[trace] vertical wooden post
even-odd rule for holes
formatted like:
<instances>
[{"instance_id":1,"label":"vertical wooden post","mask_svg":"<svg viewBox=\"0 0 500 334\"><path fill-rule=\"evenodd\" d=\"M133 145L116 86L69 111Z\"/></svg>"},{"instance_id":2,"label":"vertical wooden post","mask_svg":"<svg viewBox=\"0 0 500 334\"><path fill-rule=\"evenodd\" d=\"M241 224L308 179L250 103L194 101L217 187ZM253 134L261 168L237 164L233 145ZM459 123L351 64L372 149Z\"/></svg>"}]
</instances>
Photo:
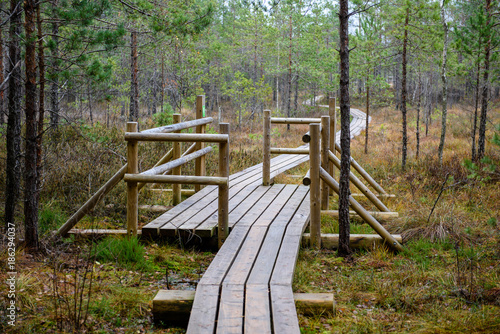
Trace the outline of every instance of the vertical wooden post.
<instances>
[{"instance_id":1,"label":"vertical wooden post","mask_svg":"<svg viewBox=\"0 0 500 334\"><path fill-rule=\"evenodd\" d=\"M174 206L180 203L181 201L181 184L174 184L172 185L173 193L173 204ZM181 156L181 143L179 142L174 142L173 145L173 155L172 160L179 159ZM173 123L180 123L181 121L181 114L173 114ZM181 166L174 168L172 171L172 175L181 175ZM180 133L180 131L176 131L176 133Z\"/></svg>"},{"instance_id":2,"label":"vertical wooden post","mask_svg":"<svg viewBox=\"0 0 500 334\"><path fill-rule=\"evenodd\" d=\"M225 241L229 233L228 221L229 211L228 200L229 202L229 180L227 184L219 186L218 197L218 247L220 248ZM227 142L223 142L219 144L219 176L229 178L229 138ZM220 134L225 134L229 135L230 131L228 123L219 123L219 130Z\"/></svg>"},{"instance_id":3,"label":"vertical wooden post","mask_svg":"<svg viewBox=\"0 0 500 334\"><path fill-rule=\"evenodd\" d=\"M263 123L263 128L264 126L263 133L263 186L270 186L270 143L271 121L271 110L264 110Z\"/></svg>"},{"instance_id":4,"label":"vertical wooden post","mask_svg":"<svg viewBox=\"0 0 500 334\"><path fill-rule=\"evenodd\" d=\"M311 139L309 148L310 160L309 158L310 166L310 225L311 243L312 247L319 249L321 246L321 208L320 185L320 177L319 173L320 161L320 125L316 123L317 124L310 124L310 133Z\"/></svg>"},{"instance_id":5,"label":"vertical wooden post","mask_svg":"<svg viewBox=\"0 0 500 334\"><path fill-rule=\"evenodd\" d=\"M337 120L336 113L336 98L330 98L329 101L329 105L330 127L330 150L334 155L336 152L336 129L337 123L336 118ZM328 170L329 174L335 179L335 167L333 163L330 163L330 166ZM334 193L333 189L330 188L330 194L333 195Z\"/></svg>"},{"instance_id":6,"label":"vertical wooden post","mask_svg":"<svg viewBox=\"0 0 500 334\"><path fill-rule=\"evenodd\" d=\"M198 95L196 101L196 119L200 119L205 117L205 95ZM205 156L201 156L195 160L195 176L206 176L205 160ZM206 125L196 126L196 133L201 133L201 134L205 133ZM205 147L205 144L199 141L196 145L195 151L199 150ZM195 185L195 192L202 190L202 185Z\"/></svg>"},{"instance_id":7,"label":"vertical wooden post","mask_svg":"<svg viewBox=\"0 0 500 334\"><path fill-rule=\"evenodd\" d=\"M129 236L131 235L136 236L138 227L138 189L137 182L127 182L127 232ZM134 174L138 173L138 141L127 141L127 162L128 168L127 172L130 174ZM138 122L127 122L126 132L138 132Z\"/></svg>"},{"instance_id":8,"label":"vertical wooden post","mask_svg":"<svg viewBox=\"0 0 500 334\"><path fill-rule=\"evenodd\" d=\"M329 160L330 140L330 116L322 116L321 119L321 166L324 170L328 171L331 164ZM329 203L329 199L330 187L323 181L321 181L321 210L328 210Z\"/></svg>"}]
</instances>

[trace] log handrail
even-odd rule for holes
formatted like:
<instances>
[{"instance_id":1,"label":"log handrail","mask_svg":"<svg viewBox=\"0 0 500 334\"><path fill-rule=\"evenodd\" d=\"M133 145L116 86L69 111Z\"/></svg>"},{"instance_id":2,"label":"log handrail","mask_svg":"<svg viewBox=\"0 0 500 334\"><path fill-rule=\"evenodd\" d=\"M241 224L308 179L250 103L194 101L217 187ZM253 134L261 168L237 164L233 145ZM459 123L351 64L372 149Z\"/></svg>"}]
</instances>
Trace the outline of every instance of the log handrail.
<instances>
[{"instance_id":1,"label":"log handrail","mask_svg":"<svg viewBox=\"0 0 500 334\"><path fill-rule=\"evenodd\" d=\"M125 141L158 141L181 142L207 142L220 143L229 141L229 136L222 134L195 134L173 133L140 133L127 132L125 135Z\"/></svg>"},{"instance_id":2,"label":"log handrail","mask_svg":"<svg viewBox=\"0 0 500 334\"><path fill-rule=\"evenodd\" d=\"M209 146L195 152L166 163L152 168L139 174L140 175L155 175L164 174L175 168L183 165L190 161L194 160L209 153L213 151L213 147Z\"/></svg>"},{"instance_id":3,"label":"log handrail","mask_svg":"<svg viewBox=\"0 0 500 334\"><path fill-rule=\"evenodd\" d=\"M171 133L171 132L183 130L212 123L214 118L208 117L202 118L189 121L181 122L160 127L149 129L139 132L143 134L166 133Z\"/></svg>"}]
</instances>

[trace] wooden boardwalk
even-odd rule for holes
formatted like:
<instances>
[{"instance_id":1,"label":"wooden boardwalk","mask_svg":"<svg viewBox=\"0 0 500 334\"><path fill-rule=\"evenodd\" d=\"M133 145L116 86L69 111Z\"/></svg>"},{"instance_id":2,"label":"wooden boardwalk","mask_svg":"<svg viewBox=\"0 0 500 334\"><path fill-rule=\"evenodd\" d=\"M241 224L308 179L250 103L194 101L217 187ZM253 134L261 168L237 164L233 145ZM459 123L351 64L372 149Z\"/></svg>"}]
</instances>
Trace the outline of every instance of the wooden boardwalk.
<instances>
[{"instance_id":1,"label":"wooden boardwalk","mask_svg":"<svg viewBox=\"0 0 500 334\"><path fill-rule=\"evenodd\" d=\"M198 285L188 327L188 333L211 333L215 330L219 333L271 333L273 328L275 333L299 333L299 329L291 285L302 234L309 220L309 187L294 185L275 185L271 187L252 187L258 200L241 218L203 276Z\"/></svg>"},{"instance_id":2,"label":"wooden boardwalk","mask_svg":"<svg viewBox=\"0 0 500 334\"><path fill-rule=\"evenodd\" d=\"M303 233L310 220L309 188L301 185L282 185L262 186L262 163L229 176L229 225L231 232L198 284L188 326L188 333L280 333L295 334L300 332L292 288L293 275ZM208 186L142 228L142 235L157 237L166 236L213 237L217 230L217 186ZM271 159L271 179L284 172L309 160L309 155L296 155L284 154ZM366 122L366 115L359 110L351 109L351 138L358 134L364 129ZM336 141L340 141L340 133L336 133Z\"/></svg>"},{"instance_id":3,"label":"wooden boardwalk","mask_svg":"<svg viewBox=\"0 0 500 334\"><path fill-rule=\"evenodd\" d=\"M197 236L202 238L213 237L216 232L218 219L217 214L218 203L217 198L218 194L217 186L208 186L143 227L142 234L147 237L172 237L181 235L189 238ZM253 188L248 186L262 185L262 163L231 175L229 182L230 191L229 196L229 228L233 227L240 215L245 213L240 209L234 210L245 200L247 205L251 205L251 200L256 198L252 192ZM282 173L310 160L308 155L301 155L283 154L271 159L271 179ZM366 114L356 109L351 109L352 120L351 125L351 138L357 135L365 128ZM336 142L340 142L340 130L336 135ZM302 148L309 147L305 144Z\"/></svg>"}]
</instances>

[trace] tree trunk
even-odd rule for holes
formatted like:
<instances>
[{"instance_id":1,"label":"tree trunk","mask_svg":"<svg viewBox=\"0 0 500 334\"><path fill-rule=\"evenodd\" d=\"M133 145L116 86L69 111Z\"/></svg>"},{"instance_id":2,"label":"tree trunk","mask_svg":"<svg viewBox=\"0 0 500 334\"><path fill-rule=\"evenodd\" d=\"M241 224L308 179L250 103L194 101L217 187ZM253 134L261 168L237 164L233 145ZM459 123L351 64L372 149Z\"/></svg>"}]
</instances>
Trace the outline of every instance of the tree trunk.
<instances>
[{"instance_id":1,"label":"tree trunk","mask_svg":"<svg viewBox=\"0 0 500 334\"><path fill-rule=\"evenodd\" d=\"M472 130L472 148L471 157L472 161L476 161L477 160L476 151L476 137L477 123L478 113L480 82L480 66L481 62L478 58L477 70L476 83L475 95L475 99L474 116Z\"/></svg>"},{"instance_id":2,"label":"tree trunk","mask_svg":"<svg viewBox=\"0 0 500 334\"><path fill-rule=\"evenodd\" d=\"M43 128L45 112L45 61L42 25L40 3L37 3L37 8L38 51L39 85L40 83L39 92L39 102L38 123L37 127L38 131L37 138L37 176L38 180L37 189L37 202L39 202L40 190L41 190L42 168L42 148Z\"/></svg>"},{"instance_id":3,"label":"tree trunk","mask_svg":"<svg viewBox=\"0 0 500 334\"><path fill-rule=\"evenodd\" d=\"M6 147L7 148L6 169L6 191L5 214L5 221L6 227L12 227L11 224L15 224L15 209L19 198L21 166L20 167L21 147L21 87L22 83L20 62L21 60L20 48L22 1L10 0L10 7L9 55L8 70L10 74L8 88L8 117Z\"/></svg>"},{"instance_id":4,"label":"tree trunk","mask_svg":"<svg viewBox=\"0 0 500 334\"><path fill-rule=\"evenodd\" d=\"M417 108L416 129L416 156L417 160L419 158L420 142L420 111L421 107L422 87L421 73L419 70L418 83L418 91Z\"/></svg>"},{"instance_id":5,"label":"tree trunk","mask_svg":"<svg viewBox=\"0 0 500 334\"><path fill-rule=\"evenodd\" d=\"M37 126L37 107L36 103L37 97L36 52L35 20L36 0L24 0L25 26L26 41L25 62L25 71L26 75L25 90L25 105L26 129L25 140L26 144L25 161L25 178L24 191L25 203L24 207L25 221L25 245L28 250L38 250L38 204L37 187L38 183L37 166L37 139L38 135Z\"/></svg>"},{"instance_id":6,"label":"tree trunk","mask_svg":"<svg viewBox=\"0 0 500 334\"><path fill-rule=\"evenodd\" d=\"M3 35L3 30L1 25L0 27L0 83L3 83L4 79L4 53L3 42L4 44ZM1 88L3 89L0 89L0 124L4 124L5 122L5 112L4 93L5 89ZM4 11L3 10L3 3L0 3L0 12Z\"/></svg>"},{"instance_id":7,"label":"tree trunk","mask_svg":"<svg viewBox=\"0 0 500 334\"><path fill-rule=\"evenodd\" d=\"M52 80L50 90L50 124L51 128L56 129L59 124L59 78L58 74L59 70L59 25L58 20L54 20L52 24L52 37L54 44L51 50L51 54L52 58L51 62L52 72ZM58 2L57 0L56 0L52 2L53 12L54 18Z\"/></svg>"},{"instance_id":8,"label":"tree trunk","mask_svg":"<svg viewBox=\"0 0 500 334\"><path fill-rule=\"evenodd\" d=\"M484 157L485 151L485 137L487 116L488 102L489 71L490 63L491 41L491 34L494 32L489 32L490 35L485 46L484 53L484 63L483 80L482 95L481 108L480 119L479 132L478 143L477 160L480 161ZM486 0L486 9L487 17L486 26L489 27L491 18L491 0Z\"/></svg>"},{"instance_id":9,"label":"tree trunk","mask_svg":"<svg viewBox=\"0 0 500 334\"><path fill-rule=\"evenodd\" d=\"M443 161L443 154L446 132L447 108L447 85L446 68L447 60L448 38L448 26L446 22L445 14L444 9L444 0L442 0L441 5L441 17L444 33L444 44L443 48L442 59L441 78L443 87L442 88L442 118L441 135L440 142L438 150L439 164L442 165Z\"/></svg>"},{"instance_id":10,"label":"tree trunk","mask_svg":"<svg viewBox=\"0 0 500 334\"><path fill-rule=\"evenodd\" d=\"M349 187L350 161L350 107L349 84L349 33L348 22L349 18L348 7L348 0L340 0L340 8L339 12L340 26L340 98L341 128L341 160L339 184L339 242L338 255L344 257L349 256L351 252L349 245L350 234L349 201L350 190Z\"/></svg>"},{"instance_id":11,"label":"tree trunk","mask_svg":"<svg viewBox=\"0 0 500 334\"><path fill-rule=\"evenodd\" d=\"M137 34L134 30L131 34L131 77L130 100L130 108L129 121L133 121L137 122L139 114L139 106L138 101L139 97L138 88L138 66L137 59L138 61L137 48Z\"/></svg>"},{"instance_id":12,"label":"tree trunk","mask_svg":"<svg viewBox=\"0 0 500 334\"><path fill-rule=\"evenodd\" d=\"M407 110L406 106L407 94L407 53L408 35L409 13L409 7L407 7L404 28L403 52L402 53L402 61L401 98L401 104L400 108L402 115L402 131L403 135L402 142L402 169L405 170L407 157Z\"/></svg>"}]
</instances>

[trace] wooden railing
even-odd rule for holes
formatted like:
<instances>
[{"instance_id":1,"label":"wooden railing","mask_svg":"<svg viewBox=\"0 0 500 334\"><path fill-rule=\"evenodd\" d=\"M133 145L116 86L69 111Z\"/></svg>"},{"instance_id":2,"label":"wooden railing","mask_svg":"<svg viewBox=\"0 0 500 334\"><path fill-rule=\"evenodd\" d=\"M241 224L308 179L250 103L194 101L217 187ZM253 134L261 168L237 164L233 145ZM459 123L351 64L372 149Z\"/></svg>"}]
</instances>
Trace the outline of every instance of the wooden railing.
<instances>
[{"instance_id":1,"label":"wooden railing","mask_svg":"<svg viewBox=\"0 0 500 334\"><path fill-rule=\"evenodd\" d=\"M330 160L340 167L340 162L333 152L328 149L330 143L328 143L329 137L325 132L325 124L329 124L329 116L322 116L322 127L317 123L310 124L310 144L309 142L310 166L309 177L306 183L310 184L310 229L311 245L316 248L321 248L321 211L324 206L325 193L329 193L324 187L325 184L339 195L339 185L335 179L327 172L327 161ZM352 209L380 235L390 247L401 252L403 246L366 210L351 196L349 196L349 202ZM351 172L350 179L366 196L375 205L382 211L389 212L389 209L360 182Z\"/></svg>"},{"instance_id":2,"label":"wooden railing","mask_svg":"<svg viewBox=\"0 0 500 334\"><path fill-rule=\"evenodd\" d=\"M210 152L213 148L204 146L204 142L212 140L216 137L205 136L206 125L213 122L212 117L205 117L204 107L206 98L201 94L196 101L196 120L182 122L179 114L173 114L174 124L164 126L137 132L137 123L127 123L127 132L133 132L137 139L129 140L128 150L132 159L132 166L130 160L116 173L83 205L56 231L58 235L64 236L89 212L125 177L126 173L133 174L149 182L141 181L137 182L137 191L141 190L146 184L157 178L165 182L169 177L162 177L161 174L176 176L181 176L180 166L189 161L195 160L195 176L203 178L206 174L205 161L205 155ZM180 136L184 139L190 139L189 135L180 135L180 130L195 128L197 133L190 136L202 135L201 140L195 141L182 155L179 141L171 139L174 143L172 148L148 171L138 174L137 169L137 156L133 153L137 148L137 142L141 140L141 136L147 136L149 140L166 140L169 136L173 137ZM167 183L174 183L172 188L174 206L181 201L181 194L199 191L203 185L199 178L191 182L195 187L194 191L189 189L181 189L181 184L172 182ZM217 137L217 142L228 142L228 134ZM128 230L133 234L137 234L137 224L132 224ZM225 157L224 160L228 168L227 161L229 157ZM188 185L190 182L182 182Z\"/></svg>"},{"instance_id":3,"label":"wooden railing","mask_svg":"<svg viewBox=\"0 0 500 334\"><path fill-rule=\"evenodd\" d=\"M271 183L270 172L270 166L271 154L308 154L308 149L294 148L275 148L271 147L271 124L304 124L317 123L321 122L321 118L272 118L270 110L264 110L264 117L263 124L264 122L263 141L263 185L268 185ZM326 125L329 129L329 133L334 137L330 141L332 145L329 150L335 152L336 116L336 98L329 98L329 107L330 123ZM333 164L330 164L328 169L331 175L334 175L334 168Z\"/></svg>"},{"instance_id":4,"label":"wooden railing","mask_svg":"<svg viewBox=\"0 0 500 334\"><path fill-rule=\"evenodd\" d=\"M137 123L131 122L127 124L127 131L124 138L128 142L127 147L128 170L123 179L127 182L127 230L129 235L136 235L138 226L138 199L139 183L169 183L175 186L173 193L174 205L180 202L180 184L207 185L217 185L219 189L218 228L219 248L223 244L228 234L228 196L229 174L229 123L219 123L220 134L213 134L197 133L193 134L175 133L163 133L167 132L178 131L193 125L195 121L178 123L173 127L169 126L138 132ZM142 141L158 141L173 142L173 156L174 160L154 167L142 173L138 173L138 144ZM219 143L219 176L213 177L202 175L188 176L180 174L180 167L189 161L196 160L201 161L201 158L212 151L212 147L203 147L203 143ZM180 142L195 142L194 147L199 149L189 154L180 156ZM195 174L204 174L204 169L199 165L195 170ZM181 115L175 115L174 121L178 121ZM160 175L170 171L173 175ZM199 126L202 122L194 125Z\"/></svg>"}]
</instances>

